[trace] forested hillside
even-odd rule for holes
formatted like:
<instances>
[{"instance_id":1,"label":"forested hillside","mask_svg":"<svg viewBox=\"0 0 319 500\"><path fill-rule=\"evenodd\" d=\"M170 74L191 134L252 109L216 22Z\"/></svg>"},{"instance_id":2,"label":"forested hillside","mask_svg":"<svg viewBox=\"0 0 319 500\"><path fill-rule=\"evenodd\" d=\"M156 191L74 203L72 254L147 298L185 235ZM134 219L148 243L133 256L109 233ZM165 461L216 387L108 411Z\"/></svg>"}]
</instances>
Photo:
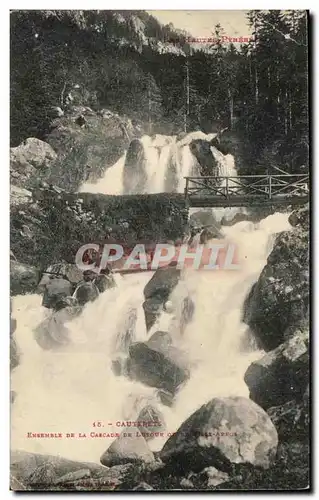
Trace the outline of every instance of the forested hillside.
<instances>
[{"instance_id":1,"label":"forested hillside","mask_svg":"<svg viewBox=\"0 0 319 500\"><path fill-rule=\"evenodd\" d=\"M302 165L308 166L308 94L307 13L303 11L250 11L249 18L254 40L246 43L227 44L220 42L198 48L186 42L188 34L169 25L163 26L153 17L142 11L12 11L11 16L11 145L15 146L28 137L45 138L52 128L52 121L60 111L66 113L70 104L88 106L94 110L107 109L143 123L143 127L149 134L158 132L167 134L199 129L209 132L218 127L228 127L244 147L245 169L277 166L292 171L299 171ZM216 25L214 37L222 38L223 26Z\"/></svg>"}]
</instances>

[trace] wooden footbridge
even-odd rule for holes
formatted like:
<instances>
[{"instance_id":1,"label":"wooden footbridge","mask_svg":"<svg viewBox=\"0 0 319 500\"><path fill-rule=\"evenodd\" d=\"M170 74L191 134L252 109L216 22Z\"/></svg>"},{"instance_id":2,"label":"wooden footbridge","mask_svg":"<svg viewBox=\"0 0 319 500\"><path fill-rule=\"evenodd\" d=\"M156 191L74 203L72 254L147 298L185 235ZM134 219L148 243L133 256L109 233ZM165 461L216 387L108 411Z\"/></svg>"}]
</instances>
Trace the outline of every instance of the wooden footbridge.
<instances>
[{"instance_id":1,"label":"wooden footbridge","mask_svg":"<svg viewBox=\"0 0 319 500\"><path fill-rule=\"evenodd\" d=\"M190 207L245 207L263 205L302 205L309 201L309 174L290 174L276 175L247 175L235 177L215 176L191 177L186 177L186 184L184 192L187 205Z\"/></svg>"}]
</instances>

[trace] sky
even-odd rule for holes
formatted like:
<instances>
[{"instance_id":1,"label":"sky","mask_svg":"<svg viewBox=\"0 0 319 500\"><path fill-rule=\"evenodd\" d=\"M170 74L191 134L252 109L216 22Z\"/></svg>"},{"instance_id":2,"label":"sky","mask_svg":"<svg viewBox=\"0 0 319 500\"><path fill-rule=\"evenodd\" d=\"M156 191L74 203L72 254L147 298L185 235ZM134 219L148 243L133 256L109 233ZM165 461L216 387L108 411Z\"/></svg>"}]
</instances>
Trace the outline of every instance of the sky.
<instances>
[{"instance_id":1,"label":"sky","mask_svg":"<svg viewBox=\"0 0 319 500\"><path fill-rule=\"evenodd\" d=\"M247 10L212 10L208 11L200 10L190 10L186 11L176 10L157 10L147 12L155 17L163 24L168 24L171 22L177 28L185 30L195 37L211 37L214 30L214 26L219 22L224 29L226 36L238 37L251 35L251 31L246 18Z\"/></svg>"}]
</instances>

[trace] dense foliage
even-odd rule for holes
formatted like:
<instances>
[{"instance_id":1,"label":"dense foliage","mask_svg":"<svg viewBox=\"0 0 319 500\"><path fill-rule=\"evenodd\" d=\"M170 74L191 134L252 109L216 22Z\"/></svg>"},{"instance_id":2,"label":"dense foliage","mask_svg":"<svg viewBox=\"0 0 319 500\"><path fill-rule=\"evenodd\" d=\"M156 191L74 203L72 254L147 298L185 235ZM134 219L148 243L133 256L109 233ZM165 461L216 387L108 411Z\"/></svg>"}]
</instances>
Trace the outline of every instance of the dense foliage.
<instances>
[{"instance_id":1,"label":"dense foliage","mask_svg":"<svg viewBox=\"0 0 319 500\"><path fill-rule=\"evenodd\" d=\"M27 137L45 138L51 127L53 108L59 106L65 113L70 103L89 106L95 110L106 108L148 124L148 132L177 133L184 130L201 129L207 133L217 126L227 126L235 132L243 143L250 146L246 153L247 168L279 166L285 170L298 171L302 165L308 166L308 75L307 32L308 20L306 11L250 11L248 20L253 30L254 41L237 45L217 43L195 50L186 43L186 33L176 29L171 25L163 26L153 17L142 11L12 11L11 16L11 145L17 145ZM223 33L222 27L217 24L215 35L218 39Z\"/></svg>"}]
</instances>

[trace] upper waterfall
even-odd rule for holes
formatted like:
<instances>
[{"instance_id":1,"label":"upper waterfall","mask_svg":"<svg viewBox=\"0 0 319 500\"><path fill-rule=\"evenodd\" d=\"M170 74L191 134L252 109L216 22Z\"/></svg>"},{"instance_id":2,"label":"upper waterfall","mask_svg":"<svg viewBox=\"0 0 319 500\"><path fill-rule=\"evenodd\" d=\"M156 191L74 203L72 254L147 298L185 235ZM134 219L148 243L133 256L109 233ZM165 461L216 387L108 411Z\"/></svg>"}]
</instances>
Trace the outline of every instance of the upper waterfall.
<instances>
[{"instance_id":1,"label":"upper waterfall","mask_svg":"<svg viewBox=\"0 0 319 500\"><path fill-rule=\"evenodd\" d=\"M102 193L115 195L172 192L183 192L185 183L184 178L192 175L197 176L203 174L202 158L204 158L206 176L207 169L212 174L223 176L237 176L234 158L230 155L224 155L215 147L211 146L210 142L217 134L206 134L200 131L194 131L181 138L177 136L168 136L157 134L153 136L145 135L139 139L132 140L126 153L111 167L106 170L103 177L95 183L86 182L80 187L80 192ZM202 153L203 145L205 145L205 151Z\"/></svg>"}]
</instances>

